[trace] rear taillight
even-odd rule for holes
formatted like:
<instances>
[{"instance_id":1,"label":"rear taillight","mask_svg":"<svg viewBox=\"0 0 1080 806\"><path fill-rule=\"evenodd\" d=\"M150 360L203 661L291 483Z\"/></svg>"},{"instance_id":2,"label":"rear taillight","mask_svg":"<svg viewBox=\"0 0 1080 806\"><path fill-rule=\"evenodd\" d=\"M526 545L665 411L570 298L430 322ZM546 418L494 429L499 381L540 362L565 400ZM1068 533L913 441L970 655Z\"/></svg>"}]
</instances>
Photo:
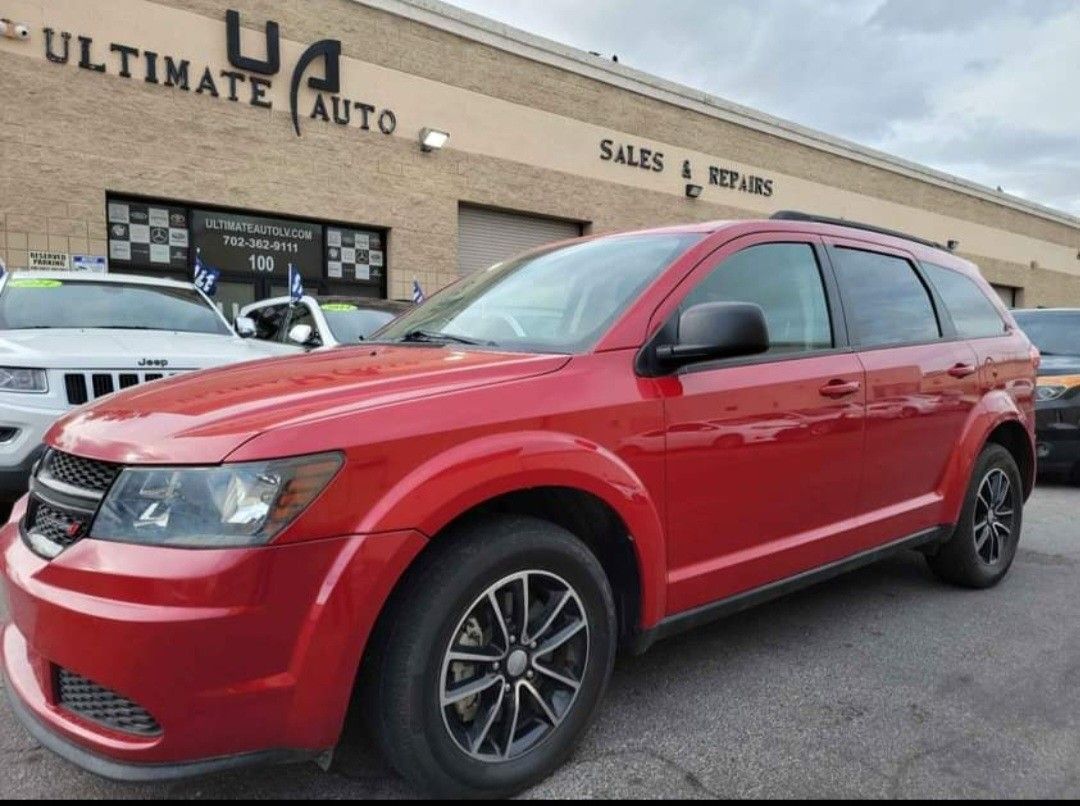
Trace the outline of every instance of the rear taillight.
<instances>
[{"instance_id":1,"label":"rear taillight","mask_svg":"<svg viewBox=\"0 0 1080 806\"><path fill-rule=\"evenodd\" d=\"M1039 369L1041 365L1041 354L1037 347L1033 345L1030 349L1030 357L1033 364L1035 370Z\"/></svg>"}]
</instances>

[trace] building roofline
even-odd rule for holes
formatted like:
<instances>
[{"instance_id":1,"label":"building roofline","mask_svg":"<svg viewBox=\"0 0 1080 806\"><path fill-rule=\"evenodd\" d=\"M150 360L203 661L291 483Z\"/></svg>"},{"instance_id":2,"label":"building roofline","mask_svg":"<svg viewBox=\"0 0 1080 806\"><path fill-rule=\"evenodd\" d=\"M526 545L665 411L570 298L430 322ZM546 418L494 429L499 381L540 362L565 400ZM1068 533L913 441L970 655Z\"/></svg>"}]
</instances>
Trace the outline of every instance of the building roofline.
<instances>
[{"instance_id":1,"label":"building roofline","mask_svg":"<svg viewBox=\"0 0 1080 806\"><path fill-rule=\"evenodd\" d=\"M1074 228L1080 228L1080 218L1059 210L984 186L974 182L725 100L717 96L679 84L510 26L437 0L352 0L358 3L535 61L670 104L878 168L932 184Z\"/></svg>"}]
</instances>

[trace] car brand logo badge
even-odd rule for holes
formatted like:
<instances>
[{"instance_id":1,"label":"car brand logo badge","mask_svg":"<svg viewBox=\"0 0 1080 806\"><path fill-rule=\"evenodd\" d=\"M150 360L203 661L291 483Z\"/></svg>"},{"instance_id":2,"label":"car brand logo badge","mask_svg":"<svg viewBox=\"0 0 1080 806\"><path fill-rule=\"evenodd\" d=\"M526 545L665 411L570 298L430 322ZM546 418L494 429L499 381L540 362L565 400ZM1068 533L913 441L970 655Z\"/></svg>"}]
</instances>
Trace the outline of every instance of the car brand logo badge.
<instances>
[{"instance_id":1,"label":"car brand logo badge","mask_svg":"<svg viewBox=\"0 0 1080 806\"><path fill-rule=\"evenodd\" d=\"M168 366L169 364L168 360L143 358L138 363L138 367L148 367L163 368Z\"/></svg>"},{"instance_id":2,"label":"car brand logo badge","mask_svg":"<svg viewBox=\"0 0 1080 806\"><path fill-rule=\"evenodd\" d=\"M112 231L115 237L121 238L126 236L127 232L126 226L120 224L116 224L112 226Z\"/></svg>"},{"instance_id":3,"label":"car brand logo badge","mask_svg":"<svg viewBox=\"0 0 1080 806\"><path fill-rule=\"evenodd\" d=\"M173 213L171 216L171 225L175 227L186 227L186 218L183 214L177 213Z\"/></svg>"}]
</instances>

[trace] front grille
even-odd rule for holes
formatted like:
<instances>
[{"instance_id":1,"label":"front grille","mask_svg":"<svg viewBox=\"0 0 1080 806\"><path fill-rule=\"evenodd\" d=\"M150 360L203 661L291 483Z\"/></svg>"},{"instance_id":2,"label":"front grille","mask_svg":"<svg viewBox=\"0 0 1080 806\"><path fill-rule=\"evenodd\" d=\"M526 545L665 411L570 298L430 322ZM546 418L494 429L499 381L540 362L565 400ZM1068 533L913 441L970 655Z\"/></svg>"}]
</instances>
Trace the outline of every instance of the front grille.
<instances>
[{"instance_id":1,"label":"front grille","mask_svg":"<svg viewBox=\"0 0 1080 806\"><path fill-rule=\"evenodd\" d=\"M115 390L114 381L112 376L108 374L92 374L92 385L95 398L110 394Z\"/></svg>"},{"instance_id":2,"label":"front grille","mask_svg":"<svg viewBox=\"0 0 1080 806\"><path fill-rule=\"evenodd\" d=\"M41 471L56 481L97 494L105 493L122 469L120 465L79 457L51 449L46 456Z\"/></svg>"},{"instance_id":3,"label":"front grille","mask_svg":"<svg viewBox=\"0 0 1080 806\"><path fill-rule=\"evenodd\" d=\"M39 556L51 560L89 533L93 519L102 500L122 469L120 465L75 456L56 450L48 450L30 481L30 492L25 515L20 524L20 530L24 543Z\"/></svg>"},{"instance_id":4,"label":"front grille","mask_svg":"<svg viewBox=\"0 0 1080 806\"><path fill-rule=\"evenodd\" d=\"M163 732L158 722L147 710L130 700L82 676L63 668L56 667L56 691L59 704L65 709L83 718L113 730L141 736L157 736Z\"/></svg>"},{"instance_id":5,"label":"front grille","mask_svg":"<svg viewBox=\"0 0 1080 806\"><path fill-rule=\"evenodd\" d=\"M75 405L81 405L89 401L89 397L85 378L83 375L71 374L65 375L65 386L69 404Z\"/></svg>"},{"instance_id":6,"label":"front grille","mask_svg":"<svg viewBox=\"0 0 1080 806\"><path fill-rule=\"evenodd\" d=\"M85 535L88 525L88 519L77 514L64 512L37 499L31 499L27 510L26 521L26 529L62 550L70 546Z\"/></svg>"},{"instance_id":7,"label":"front grille","mask_svg":"<svg viewBox=\"0 0 1080 806\"><path fill-rule=\"evenodd\" d=\"M69 372L64 375L64 382L68 403L72 405L81 405L119 390L124 390L148 382L155 381L174 374L157 372L150 373L106 371L102 372Z\"/></svg>"}]
</instances>

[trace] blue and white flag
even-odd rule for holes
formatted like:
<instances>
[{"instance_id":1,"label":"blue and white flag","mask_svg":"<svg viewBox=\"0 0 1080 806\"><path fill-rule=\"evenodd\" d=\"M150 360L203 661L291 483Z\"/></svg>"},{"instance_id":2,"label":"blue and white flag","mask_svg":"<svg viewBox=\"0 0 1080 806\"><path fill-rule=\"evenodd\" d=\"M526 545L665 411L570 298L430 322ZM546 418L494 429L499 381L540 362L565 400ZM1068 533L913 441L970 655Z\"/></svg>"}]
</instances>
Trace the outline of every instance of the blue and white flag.
<instances>
[{"instance_id":1,"label":"blue and white flag","mask_svg":"<svg viewBox=\"0 0 1080 806\"><path fill-rule=\"evenodd\" d=\"M216 293L219 278L221 273L220 270L210 267L204 265L201 259L201 254L198 249L196 254L193 283L196 287L208 296L213 297Z\"/></svg>"},{"instance_id":2,"label":"blue and white flag","mask_svg":"<svg viewBox=\"0 0 1080 806\"><path fill-rule=\"evenodd\" d=\"M423 303L426 298L418 280L414 278L412 290L412 300L414 304L419 305Z\"/></svg>"},{"instance_id":3,"label":"blue and white flag","mask_svg":"<svg viewBox=\"0 0 1080 806\"><path fill-rule=\"evenodd\" d=\"M295 302L299 302L304 297L304 288L300 271L290 263L288 269L288 278L290 298Z\"/></svg>"}]
</instances>

